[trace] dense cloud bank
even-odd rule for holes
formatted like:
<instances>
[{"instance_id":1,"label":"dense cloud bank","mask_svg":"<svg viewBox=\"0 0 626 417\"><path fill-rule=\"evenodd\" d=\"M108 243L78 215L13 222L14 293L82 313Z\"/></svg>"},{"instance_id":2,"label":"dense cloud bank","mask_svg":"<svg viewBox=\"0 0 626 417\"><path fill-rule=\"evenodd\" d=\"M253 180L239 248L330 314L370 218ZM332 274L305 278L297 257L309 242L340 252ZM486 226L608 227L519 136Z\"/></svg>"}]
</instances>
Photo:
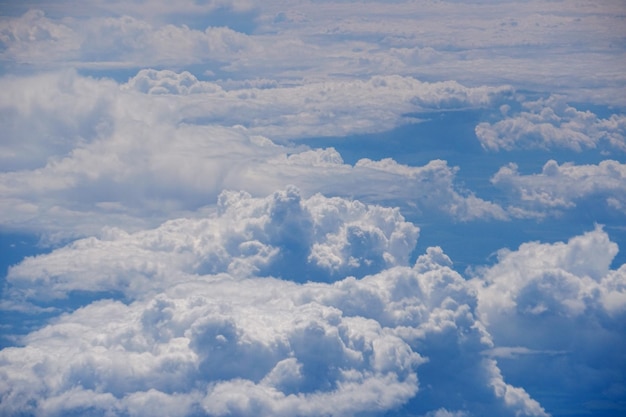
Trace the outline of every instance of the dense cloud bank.
<instances>
[{"instance_id":1,"label":"dense cloud bank","mask_svg":"<svg viewBox=\"0 0 626 417\"><path fill-rule=\"evenodd\" d=\"M22 77L9 76L1 78L0 112L7 121L6 140L2 142L0 184L1 225L18 230L43 231L51 238L79 237L97 233L103 226L116 225L132 231L155 226L169 218L192 215L202 208L212 204L223 189L244 190L258 197L290 184L298 186L306 197L318 193L359 199L369 203L400 205L421 215L445 216L454 221L547 217L601 194L609 207L623 212L623 186L618 177L623 168L618 162L606 160L596 167L560 166L548 161L542 175L520 176L513 165L503 167L492 177L492 184L507 191L507 199L492 202L463 187L457 179L459 167L449 166L445 160L435 159L422 166L403 165L390 158L375 160L364 158L348 165L334 148L311 148L297 145L297 139L307 135L333 135L355 133L398 124L406 112L479 108L517 99L510 87L465 87L455 82L425 83L409 77L377 76L365 81L329 81L292 86L242 87L230 91L212 82L200 81L188 72L142 70L125 84L82 76L72 71ZM621 149L624 138L620 116L600 120L589 112L583 113L553 99L529 103L526 107L548 119L556 110L587 123L572 120L554 129L576 129L584 146L596 147L593 137ZM485 146L487 131L510 119L491 125L480 124L475 128L479 139ZM559 146L549 134L532 139L538 147ZM559 137L570 145L572 135L562 130ZM501 133L516 144L515 132ZM296 142L281 143L276 137L289 137ZM541 126L540 132L554 132ZM326 131L313 131L319 125ZM349 103L361 103L355 109Z\"/></svg>"},{"instance_id":2,"label":"dense cloud bank","mask_svg":"<svg viewBox=\"0 0 626 417\"><path fill-rule=\"evenodd\" d=\"M355 2L317 1L278 1L257 5L244 1L177 2L176 7L163 1L130 5L98 1L80 2L65 0L53 7L40 3L33 8L17 3L6 6L7 15L0 22L0 60L13 69L22 67L103 69L201 66L210 75L237 80L266 79L272 82L299 79L320 80L339 75L411 75L419 72L428 78L484 84L493 83L510 84L539 91L552 91L614 104L626 104L620 90L625 80L623 72L623 4L618 1L591 2L576 0L567 7L548 1L514 2L459 2L365 1L362 7L355 7Z\"/></svg>"},{"instance_id":3,"label":"dense cloud bank","mask_svg":"<svg viewBox=\"0 0 626 417\"><path fill-rule=\"evenodd\" d=\"M625 269L608 269L618 248L600 228L561 244L525 243L516 251L502 251L495 266L474 271L476 277L468 281L451 268L451 260L437 247L430 248L411 266L407 261L419 229L404 220L397 210L319 195L303 200L294 187L258 200L237 191L221 194L217 212L206 219L176 219L151 230L131 234L110 228L98 238L82 239L48 254L26 259L9 271L12 298L39 303L49 298L71 296L76 289L97 294L108 289L122 292L121 300L103 299L64 314L21 340L22 345L0 351L2 411L10 415L151 415L157 410L180 416L195 415L371 415L404 408L432 415L454 413L544 416L549 413L521 387L507 383L497 360L527 352L566 352L572 368L583 371L596 354L606 354L618 361L626 308ZM528 336L546 331L556 323L569 331L553 339ZM620 386L614 368L600 367L605 385ZM594 336L611 337L618 343L607 346ZM531 331L511 334L511 325ZM575 343L585 334L585 350Z\"/></svg>"},{"instance_id":4,"label":"dense cloud bank","mask_svg":"<svg viewBox=\"0 0 626 417\"><path fill-rule=\"evenodd\" d=\"M614 160L605 160L596 165L578 165L570 163L558 164L555 160L550 160L543 166L541 174L522 175L518 171L518 167L513 163L501 168L491 179L492 183L509 194L514 202L514 206L509 208L510 213L518 212L522 215L535 215L540 217L561 212L567 209L575 208L577 204L587 205L591 204L595 205L597 210L604 209L619 215L626 213L626 165Z\"/></svg>"}]
</instances>

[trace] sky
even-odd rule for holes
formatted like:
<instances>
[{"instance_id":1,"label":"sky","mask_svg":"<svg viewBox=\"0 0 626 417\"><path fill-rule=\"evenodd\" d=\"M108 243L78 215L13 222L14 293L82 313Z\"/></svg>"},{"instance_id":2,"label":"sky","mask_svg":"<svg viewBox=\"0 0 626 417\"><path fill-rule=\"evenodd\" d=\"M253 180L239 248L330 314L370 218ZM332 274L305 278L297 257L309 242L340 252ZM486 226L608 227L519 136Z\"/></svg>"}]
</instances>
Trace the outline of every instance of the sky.
<instances>
[{"instance_id":1,"label":"sky","mask_svg":"<svg viewBox=\"0 0 626 417\"><path fill-rule=\"evenodd\" d=\"M277 0L131 1L0 1L0 415L25 417L80 416L332 416L343 417L614 416L626 413L626 4L621 0L472 0Z\"/></svg>"}]
</instances>

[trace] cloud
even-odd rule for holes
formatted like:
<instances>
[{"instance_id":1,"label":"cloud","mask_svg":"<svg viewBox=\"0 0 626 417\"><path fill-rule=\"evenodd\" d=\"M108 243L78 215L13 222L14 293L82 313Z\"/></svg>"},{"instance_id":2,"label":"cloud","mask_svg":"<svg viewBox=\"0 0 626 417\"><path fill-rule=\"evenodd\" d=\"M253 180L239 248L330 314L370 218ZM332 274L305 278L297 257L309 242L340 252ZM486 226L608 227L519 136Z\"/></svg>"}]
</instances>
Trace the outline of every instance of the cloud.
<instances>
[{"instance_id":1,"label":"cloud","mask_svg":"<svg viewBox=\"0 0 626 417\"><path fill-rule=\"evenodd\" d=\"M330 281L349 275L364 276L397 265L407 265L410 253L415 246L419 229L404 220L398 209L391 209L338 198L327 198L318 194L303 200L296 188L290 188L263 198L253 198L245 192L223 192L219 197L217 212L207 218L171 220L154 229L129 234L119 229L106 228L100 236L77 240L48 254L27 258L9 270L7 281L13 286L12 299L48 300L66 297L74 291L123 293L130 300L142 294L161 291L173 282L184 282L199 274L231 273L241 277L270 275L299 282L314 281Z\"/></svg>"},{"instance_id":2,"label":"cloud","mask_svg":"<svg viewBox=\"0 0 626 417\"><path fill-rule=\"evenodd\" d=\"M4 61L19 65L33 65L51 68L138 68L148 63L152 65L193 64L201 62L226 62L241 51L259 48L250 37L227 27L208 26L201 30L170 24L152 23L137 17L126 15L72 19L60 21L46 17L45 12L33 8L20 17L4 19L0 24L0 41L5 46L0 55Z\"/></svg>"},{"instance_id":3,"label":"cloud","mask_svg":"<svg viewBox=\"0 0 626 417\"><path fill-rule=\"evenodd\" d=\"M417 120L406 114L443 109L482 108L509 98L514 90L509 86L481 87L467 87L453 81L435 82L423 82L415 78L394 75L374 76L367 79L332 79L321 81L291 82L287 85L268 84L263 88L254 87L254 79L250 81L253 86L249 88L244 81L232 89L228 89L232 82L224 82L225 90L217 83L198 80L188 72L177 74L170 71L141 70L121 88L151 94L173 94L178 97L168 96L168 106L177 103L179 121L202 124L218 121L225 125L243 125L253 133L284 141L321 136L340 136L358 133L382 131ZM159 103L154 97L148 96L139 99Z\"/></svg>"},{"instance_id":4,"label":"cloud","mask_svg":"<svg viewBox=\"0 0 626 417\"><path fill-rule=\"evenodd\" d=\"M499 253L497 264L478 272L472 281L477 290L478 305L476 312L491 335L496 346L516 348L498 349L489 352L499 358L500 367L505 374L515 372L522 385L532 392L545 391L547 399L556 394L555 386L561 394L566 390L570 402L592 411L593 406L589 401L600 391L611 409L617 411L623 386L624 358L620 348L625 344L623 323L626 313L626 264L614 270L610 266L618 250L617 246L599 226L592 231L572 238L567 242L547 243L532 242L523 244L515 251L503 250ZM522 369L533 366L532 378Z\"/></svg>"},{"instance_id":5,"label":"cloud","mask_svg":"<svg viewBox=\"0 0 626 417\"><path fill-rule=\"evenodd\" d=\"M74 31L68 25L48 19L42 10L33 10L24 13L21 17L9 19L5 18L0 23L0 41L4 47L0 55L4 61L14 60L20 62L36 62L45 65L61 57L68 58L75 57L80 45L80 40L76 38ZM55 54L51 55L52 50Z\"/></svg>"},{"instance_id":6,"label":"cloud","mask_svg":"<svg viewBox=\"0 0 626 417\"><path fill-rule=\"evenodd\" d=\"M212 83L199 81L188 72L143 70L125 85L117 85L110 80L98 80L67 72L51 75L3 79L12 98L4 102L3 113L15 119L3 154L16 168L0 174L2 224L22 230L41 230L75 236L94 234L104 225L133 229L155 226L169 217L191 216L201 207L213 205L222 189L246 190L256 196L264 196L289 184L297 185L307 197L321 191L329 195L359 198L373 204L408 198L413 208L423 212L441 212L462 221L480 218L507 218L502 208L455 186L456 169L437 159L422 167L409 167L388 159L381 161L362 160L353 165L346 164L334 149L310 149L294 145L279 145L260 133L289 129L307 120L307 114L296 111L306 101L304 92L295 87L296 102L288 103L294 118L279 114L286 110L262 105L281 101L293 88L280 88L227 91ZM391 78L396 84L392 89L381 79L355 83L326 84L314 88L338 88L327 100L319 100L320 106L346 106L340 92L360 85L369 87L362 94L381 97L390 92L406 95L407 100L414 98L421 84L413 79ZM370 123L392 116L377 115L383 104L363 98L373 107L324 125L324 129L359 129L365 119ZM493 93L488 89L475 95L472 90L457 86L470 103L479 105ZM455 93L433 86L422 91L425 96L457 97ZM245 128L238 124L246 119L266 121L264 127L254 123ZM11 155L23 153L24 147L33 148L33 154L14 160ZM74 113L64 113L58 106L58 102L68 102ZM409 92L401 87L413 84L416 91ZM322 120L315 118L310 125L318 125ZM253 92L258 98L247 98Z\"/></svg>"},{"instance_id":7,"label":"cloud","mask_svg":"<svg viewBox=\"0 0 626 417\"><path fill-rule=\"evenodd\" d=\"M572 163L566 163L559 165L555 160L549 160L544 166L540 174L523 175L519 173L515 164L503 167L492 177L491 182L497 187L507 191L512 197L510 212L515 212L517 207L523 210L555 214L563 210L575 208L577 205L596 204L598 200L605 202L607 209L616 211L621 214L625 212L626 206L625 193L626 165L613 160L605 160L596 165L576 165Z\"/></svg>"},{"instance_id":8,"label":"cloud","mask_svg":"<svg viewBox=\"0 0 626 417\"><path fill-rule=\"evenodd\" d=\"M48 159L64 157L76 148L86 144L103 135L110 134L115 122L115 112L117 84L109 80L96 80L86 77L78 77L73 71L63 73L49 73L31 77L20 77L9 75L0 78L0 85L4 93L0 97L0 112L4 131L3 140L0 146L0 160L2 172L32 169L44 166Z\"/></svg>"},{"instance_id":9,"label":"cloud","mask_svg":"<svg viewBox=\"0 0 626 417\"><path fill-rule=\"evenodd\" d=\"M196 275L183 282L172 279L161 293L137 293L137 299L127 304L110 300L99 300L62 317L23 338L23 346L0 350L1 411L34 413L40 415L115 414L150 415L157 407L181 415L352 415L363 413L381 414L402 406L420 392L420 385L426 383L435 392L443 395L469 379L487 395L480 407L499 411L501 415L543 415L521 389L505 384L495 364L479 360L481 349L489 345L489 337L470 313L475 303L471 289L462 278L448 267L449 259L437 248L430 248L414 265L387 269L359 280L350 277L331 283L296 283L267 277L242 279L230 274ZM466 374L462 382L428 373L426 382L420 378L420 369L427 364ZM419 410L443 410L438 395L427 394L428 403L421 397ZM531 406L522 407L500 392L513 389ZM460 391L460 406L476 407L475 398ZM459 349L465 353L452 364L446 362L446 355ZM82 275L86 280L95 270Z\"/></svg>"},{"instance_id":10,"label":"cloud","mask_svg":"<svg viewBox=\"0 0 626 417\"><path fill-rule=\"evenodd\" d=\"M502 150L525 149L537 148L542 149L565 148L580 152L584 149L604 148L626 151L626 117L619 114L613 114L607 118L601 118L590 111L581 111L565 103L563 98L552 96L547 99L541 99L536 101L523 103L527 111L523 111L494 123L484 122L476 126L475 132L484 149L495 151Z\"/></svg>"},{"instance_id":11,"label":"cloud","mask_svg":"<svg viewBox=\"0 0 626 417\"><path fill-rule=\"evenodd\" d=\"M464 4L456 2L423 3L417 7L411 2L368 2L366 7L357 10L349 3L307 1L257 5L250 2L182 2L176 6L160 1L150 5L101 2L83 2L63 1L54 5L38 4L39 9L16 17L6 17L2 23L3 60L15 69L25 64L51 68L79 67L95 69L161 67L171 70L199 66L220 77L241 80L259 77L284 82L338 78L361 79L375 75L422 75L425 79L454 80L470 85L512 84L519 88L565 93L579 101L590 99L597 103L625 104L618 91L624 80L623 73L613 70L622 66L621 32L623 5L581 2L564 17L560 8L549 2L538 2L532 5L517 2ZM13 15L23 12L24 7L12 5Z\"/></svg>"}]
</instances>

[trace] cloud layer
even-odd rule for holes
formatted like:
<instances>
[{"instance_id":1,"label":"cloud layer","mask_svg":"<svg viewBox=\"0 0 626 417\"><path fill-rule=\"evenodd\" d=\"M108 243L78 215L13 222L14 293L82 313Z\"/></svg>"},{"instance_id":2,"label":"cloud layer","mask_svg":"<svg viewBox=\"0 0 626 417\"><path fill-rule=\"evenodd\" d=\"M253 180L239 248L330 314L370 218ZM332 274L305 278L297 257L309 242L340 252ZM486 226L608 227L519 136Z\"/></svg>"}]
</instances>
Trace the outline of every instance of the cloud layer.
<instances>
[{"instance_id":1,"label":"cloud layer","mask_svg":"<svg viewBox=\"0 0 626 417\"><path fill-rule=\"evenodd\" d=\"M22 339L23 346L2 350L2 411L10 414L19 410L40 415L74 415L89 411L96 414L146 415L165 408L175 415L354 415L404 409L433 414L446 412L546 416L546 410L521 387L508 384L498 363L516 357L566 355L568 373L557 377L565 388L575 373L585 371L599 353L619 362L619 347L624 341L621 327L626 309L625 267L612 271L609 266L618 249L601 228L559 244L526 243L515 251L500 251L496 265L478 270L469 282L451 268L452 262L439 248L430 248L408 267L408 255L417 237L417 228L404 220L397 210L317 195L303 200L292 187L259 200L239 192L223 193L215 216L204 220L182 219L169 221L156 229L132 234L112 229L99 238L79 240L49 254L26 259L8 273L13 297L42 303L51 297L71 296L77 290L89 292L118 291L124 302L104 298L65 314ZM613 363L594 367L602 376L604 389L620 390ZM538 337L556 325L564 331L554 338ZM609 346L604 343L607 337L616 341ZM448 392L458 392L460 397L450 398Z\"/></svg>"},{"instance_id":2,"label":"cloud layer","mask_svg":"<svg viewBox=\"0 0 626 417\"><path fill-rule=\"evenodd\" d=\"M10 281L32 298L69 294L78 288L84 291L122 290L127 303L105 299L66 314L23 339L24 346L2 350L2 406L5 413L20 411L42 415L73 415L89 411L96 414L149 415L156 409L167 409L175 415L351 415L397 409L420 392L419 368L429 361L441 373L465 372L478 386L481 403L506 414L548 415L523 389L506 384L494 360L483 359L481 352L492 346L489 334L475 317L476 299L470 284L450 268L451 260L438 248L430 248L412 267L404 266L418 229L402 220L397 211L318 196L302 202L292 189L261 201L234 192L222 195L222 213L209 222L182 220L170 222L155 230L132 235L111 231L106 241L88 238L49 254L29 259L11 270ZM293 234L313 244L303 251L323 282L334 273L341 274L334 283L299 283L254 275L287 253L289 262L294 262ZM442 401L442 395L462 381L437 377L428 371L427 411L449 405L477 407L475 398L465 396L458 401ZM359 279L345 274L363 269L376 272ZM461 355L452 370L446 360L452 350ZM180 240L195 235L196 242Z\"/></svg>"},{"instance_id":3,"label":"cloud layer","mask_svg":"<svg viewBox=\"0 0 626 417\"><path fill-rule=\"evenodd\" d=\"M569 402L574 398L592 413L602 413L592 402L593 392L601 392L606 404L613 404L612 413L624 406L623 397L626 387L620 370L626 365L622 350L626 342L623 323L626 316L626 264L613 271L610 265L619 248L601 228L572 238L568 241L551 244L532 242L521 245L517 251L504 250L499 253L497 264L480 272L473 282L477 287L478 304L476 313L490 333L496 346L509 347L513 349L496 349L491 353L496 357L500 357L503 369L517 374L527 389L545 393L546 400L558 402L555 387L567 387ZM519 370L526 366L533 366L535 370L532 381Z\"/></svg>"},{"instance_id":4,"label":"cloud layer","mask_svg":"<svg viewBox=\"0 0 626 417\"><path fill-rule=\"evenodd\" d=\"M482 106L508 89L470 89L457 85L423 84L416 80L399 77L373 79L367 82L329 83L304 87L235 90L229 92L214 84L199 81L189 73L145 70L125 84L79 76L74 72L21 78L7 77L2 81L8 92L2 106L3 113L12 120L1 157L9 162L0 177L2 224L10 227L76 235L96 233L104 225L115 225L127 228L154 226L168 217L186 215L214 202L223 189L245 190L257 196L263 196L289 184L297 185L307 196L319 192L330 195L349 196L377 203L403 199L420 211L445 212L453 219L505 218L507 214L497 205L483 200L455 185L456 170L439 159L421 167L410 167L388 159L377 161L364 159L353 165L346 164L334 149L311 149L295 145L281 145L260 134L282 129L288 133L292 124L304 129L308 124L325 127L327 134L358 131L365 120L371 123L397 119L401 112L391 116L385 109L386 100L403 100L407 103L443 103ZM349 91L365 93L362 103L370 103L360 111L345 113L351 121L333 116L328 124L305 110L315 94L319 94L319 114L330 113L357 98L342 94ZM292 97L282 106L266 107L264 103L281 102L283 97ZM57 103L69 103L63 112ZM298 109L291 117L285 109ZM292 131L294 140L304 133Z\"/></svg>"}]
</instances>

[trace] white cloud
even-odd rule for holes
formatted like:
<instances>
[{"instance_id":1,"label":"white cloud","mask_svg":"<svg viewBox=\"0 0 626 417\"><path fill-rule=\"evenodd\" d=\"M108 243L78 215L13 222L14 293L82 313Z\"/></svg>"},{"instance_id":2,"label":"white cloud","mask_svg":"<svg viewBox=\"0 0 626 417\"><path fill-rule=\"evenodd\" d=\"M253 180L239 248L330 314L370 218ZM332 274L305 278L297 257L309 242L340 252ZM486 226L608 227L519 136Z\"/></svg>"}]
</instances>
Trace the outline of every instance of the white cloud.
<instances>
[{"instance_id":1,"label":"white cloud","mask_svg":"<svg viewBox=\"0 0 626 417\"><path fill-rule=\"evenodd\" d=\"M494 123L484 122L476 126L476 135L484 148L491 151L536 148L542 149L567 148L580 152L585 149L606 148L626 151L626 117L620 114L613 114L607 118L601 118L590 111L581 111L565 103L563 98L553 96L547 99L523 103L526 110Z\"/></svg>"},{"instance_id":2,"label":"white cloud","mask_svg":"<svg viewBox=\"0 0 626 417\"><path fill-rule=\"evenodd\" d=\"M318 194L304 201L294 187L262 199L255 199L243 192L225 192L220 195L217 212L207 218L171 220L155 229L130 234L118 229L105 229L99 238L92 237L76 241L49 254L28 258L9 270L7 280L13 287L13 299L52 299L65 297L72 291L104 291L119 292L132 299L144 294L162 290L173 282L184 282L199 274L231 273L241 277L259 275L272 275L296 281L331 281L347 275L361 276L397 265L405 265L416 242L419 229L404 220L398 209L391 209L338 198L326 198Z\"/></svg>"},{"instance_id":3,"label":"white cloud","mask_svg":"<svg viewBox=\"0 0 626 417\"><path fill-rule=\"evenodd\" d=\"M5 18L0 21L0 41L5 48L0 55L6 60L14 60L18 62L36 62L45 65L60 58L76 57L81 42L75 35L74 31L66 24L48 19L41 10L30 10L18 18Z\"/></svg>"},{"instance_id":4,"label":"white cloud","mask_svg":"<svg viewBox=\"0 0 626 417\"><path fill-rule=\"evenodd\" d=\"M32 9L20 17L3 19L0 23L0 41L6 47L0 54L3 60L16 64L40 66L46 68L135 68L147 65L186 65L209 61L226 63L243 51L253 51L260 48L249 36L226 27L207 27L203 30L191 29L185 25L164 24L158 22L152 23L137 17L122 15L105 17L53 19L47 17L43 11Z\"/></svg>"},{"instance_id":5,"label":"white cloud","mask_svg":"<svg viewBox=\"0 0 626 417\"><path fill-rule=\"evenodd\" d=\"M251 2L182 2L175 5L160 1L151 5L102 2L57 2L53 5L38 4L44 11L31 11L19 17L6 17L0 30L5 49L2 53L5 62L33 64L40 67L136 68L155 66L177 69L199 64L209 71L239 80L259 77L288 82L298 79L319 80L340 77L360 79L374 75L422 75L429 79L451 79L471 85L481 84L492 85L511 84L521 88L568 93L578 101L587 100L602 103L625 104L619 90L624 81L621 43L623 4L577 1L564 13L559 5L546 1L481 3L435 2L417 5L409 1L390 2L382 1L367 2L367 7L355 8L352 3L305 1L267 2L260 6ZM238 20L248 27L246 33L236 32Z\"/></svg>"},{"instance_id":6,"label":"white cloud","mask_svg":"<svg viewBox=\"0 0 626 417\"><path fill-rule=\"evenodd\" d=\"M44 416L80 414L86 410L98 414L152 415L156 406L180 416L196 414L258 416L379 414L398 408L420 393L420 384L426 384L439 395L426 394L429 402L419 399L422 411L439 410L443 405L439 396L470 381L488 396L481 398L480 409L498 410L501 415L541 415L523 390L504 384L495 364L480 360L481 350L490 345L489 336L471 314L476 301L467 282L447 265L451 261L437 248L430 248L413 267L395 267L359 280L351 277L331 283L299 284L267 277L246 279L228 274L190 276L182 282L171 272L166 278L167 287L157 294L141 292L129 304L108 300L97 301L64 316L23 338L24 347L13 347L0 350L1 410L5 413L20 411ZM159 239L143 246L148 264L151 251L160 256L164 254L155 245L178 239L171 227L159 230ZM72 276L74 268L52 256L39 258L43 262ZM102 259L109 259L106 249L94 240L78 242L67 250L88 246L99 250ZM500 394L503 386L514 391L531 406L523 406ZM419 369L427 363L439 370L447 369L443 377L427 372L423 382ZM476 399L464 396L461 389L459 407L476 407ZM120 262L110 265L120 275L127 273L119 247ZM463 382L445 378L447 372L464 372ZM80 273L87 282L97 273L97 268ZM465 352L451 364L448 354ZM117 236L123 242L133 236ZM323 200L332 206L338 200ZM245 200L237 200L238 204L251 204ZM54 289L54 283L40 284ZM91 265L98 264L93 253ZM274 205L273 213L282 212Z\"/></svg>"},{"instance_id":7,"label":"white cloud","mask_svg":"<svg viewBox=\"0 0 626 417\"><path fill-rule=\"evenodd\" d=\"M189 73L143 70L127 84L120 86L109 80L98 80L82 77L73 72L21 78L10 77L3 80L11 94L3 104L3 112L16 120L9 132L11 136L3 153L16 168L0 174L1 205L1 223L13 228L63 233L73 236L95 233L104 225L134 229L155 226L167 218L191 215L200 207L212 204L223 189L247 190L256 196L263 196L289 184L296 184L307 197L317 192L358 198L375 203L404 200L421 212L443 212L455 219L506 218L502 208L454 186L455 170L442 161L433 161L423 167L409 167L390 160L379 161L361 160L353 166L344 163L334 149L309 149L292 145L278 145L260 133L284 130L298 136L304 135L309 126L322 126L327 135L371 129L374 123L397 123L401 113L384 111L385 102L397 93L408 103L418 96L429 102L466 100L468 104L478 105L500 93L500 89L470 89L457 85L422 84L418 80L397 77L373 79L367 82L325 83L315 86L227 91L212 83L198 81ZM308 121L307 103L316 101L324 113L346 105L349 100L341 94L356 88L362 94L363 110L324 122L317 116ZM33 148L32 155L12 160L12 154L25 154L24 147ZM75 111L64 113L57 104L65 102ZM293 92L292 101L271 106ZM315 90L320 100L306 99ZM237 124L252 120L246 128ZM54 135L50 141L44 134Z\"/></svg>"},{"instance_id":8,"label":"white cloud","mask_svg":"<svg viewBox=\"0 0 626 417\"><path fill-rule=\"evenodd\" d=\"M618 250L617 246L601 228L571 238L568 242L546 243L533 242L523 244L515 251L503 250L499 253L497 263L491 267L477 271L472 281L477 290L478 304L476 312L489 331L497 348L485 353L498 358L502 372L512 369L521 377L526 388L535 392L544 390L548 396L567 387L568 398L577 398L581 404L592 399L595 392L604 392L606 401L617 407L623 387L623 371L625 364L622 348L626 342L623 323L626 316L626 265L611 270L611 264ZM520 369L532 367L531 377ZM512 401L522 399L512 391Z\"/></svg>"},{"instance_id":9,"label":"white cloud","mask_svg":"<svg viewBox=\"0 0 626 417\"><path fill-rule=\"evenodd\" d=\"M166 105L169 110L175 102L178 112L174 116L187 123L209 123L218 121L225 125L243 125L253 133L270 137L274 140L296 140L300 138L323 136L341 136L358 133L384 131L405 123L418 121L405 115L412 112L466 108L481 108L506 99L514 93L510 86L488 87L484 86L469 88L453 81L427 83L414 78L394 75L374 76L364 80L350 79L308 80L281 85L268 84L268 88L247 87L245 83L240 87L227 91L215 83L198 80L192 75L186 72L179 74L168 71L142 70L121 88L152 94L170 93L177 96L167 96L167 103L150 96L136 98L142 101L149 101L160 107Z\"/></svg>"},{"instance_id":10,"label":"white cloud","mask_svg":"<svg viewBox=\"0 0 626 417\"><path fill-rule=\"evenodd\" d=\"M624 214L626 206L626 165L613 160L605 160L596 165L577 165L570 163L559 164L553 160L549 160L544 166L540 174L523 175L519 173L516 164L511 164L502 168L492 177L491 182L496 186L508 192L512 197L510 212L514 213L518 209L526 213L534 212L539 215L553 214L566 209L571 209L578 204L587 203L597 204L598 200L604 201L609 208Z\"/></svg>"},{"instance_id":11,"label":"white cloud","mask_svg":"<svg viewBox=\"0 0 626 417\"><path fill-rule=\"evenodd\" d=\"M619 157L626 149L624 46L624 2L575 0L567 4L549 1L350 1L286 0L258 3L245 0L127 2L59 0L55 2L5 3L0 14L0 231L35 233L57 243L51 253L23 259L9 270L0 300L12 347L0 349L0 414L50 416L95 415L220 415L289 416L294 415L467 417L472 415L543 416L570 408L623 405L626 333L626 265L616 266L617 246L601 228L560 243L527 242L515 250L502 249L491 267L468 267L469 280L453 270L454 262L438 247L430 247L410 266L418 231L400 212L445 238L439 244L476 252L522 227L521 217L544 219L539 231L523 230L534 238L550 234L549 216L560 216L554 230L572 229L571 218L620 223L626 210L626 170ZM439 135L443 147L419 149L420 166L405 165L367 148L343 158L334 148L311 149L298 143L305 139L385 132L427 116L436 125L434 111L460 122ZM445 148L449 131L461 143L476 119L483 121L474 130L486 151L531 149L557 151L538 174L520 173L515 163L501 168L488 183L479 177L486 166L501 166L523 152L480 152L477 142L465 144L476 154ZM458 221L513 220L504 228L497 222L457 226ZM462 186L464 180L481 190L480 196ZM458 158L461 169L438 158ZM527 102L521 93L548 98ZM561 163L564 154L573 155L577 162ZM374 157L351 161L360 152ZM600 163L597 153L614 155Z\"/></svg>"},{"instance_id":12,"label":"white cloud","mask_svg":"<svg viewBox=\"0 0 626 417\"><path fill-rule=\"evenodd\" d=\"M494 320L505 320L509 314L524 316L540 316L544 314L556 314L568 317L574 317L589 313L589 310L599 309L611 314L619 314L625 310L626 306L609 300L625 299L622 293L626 288L618 284L624 269L610 270L610 265L618 250L617 246L599 226L594 231L572 238L566 243L543 244L535 242L522 244L517 251L502 250L498 255L498 263L481 274L482 278L475 282L480 285L479 300L479 311L485 323L490 323Z\"/></svg>"}]
</instances>

